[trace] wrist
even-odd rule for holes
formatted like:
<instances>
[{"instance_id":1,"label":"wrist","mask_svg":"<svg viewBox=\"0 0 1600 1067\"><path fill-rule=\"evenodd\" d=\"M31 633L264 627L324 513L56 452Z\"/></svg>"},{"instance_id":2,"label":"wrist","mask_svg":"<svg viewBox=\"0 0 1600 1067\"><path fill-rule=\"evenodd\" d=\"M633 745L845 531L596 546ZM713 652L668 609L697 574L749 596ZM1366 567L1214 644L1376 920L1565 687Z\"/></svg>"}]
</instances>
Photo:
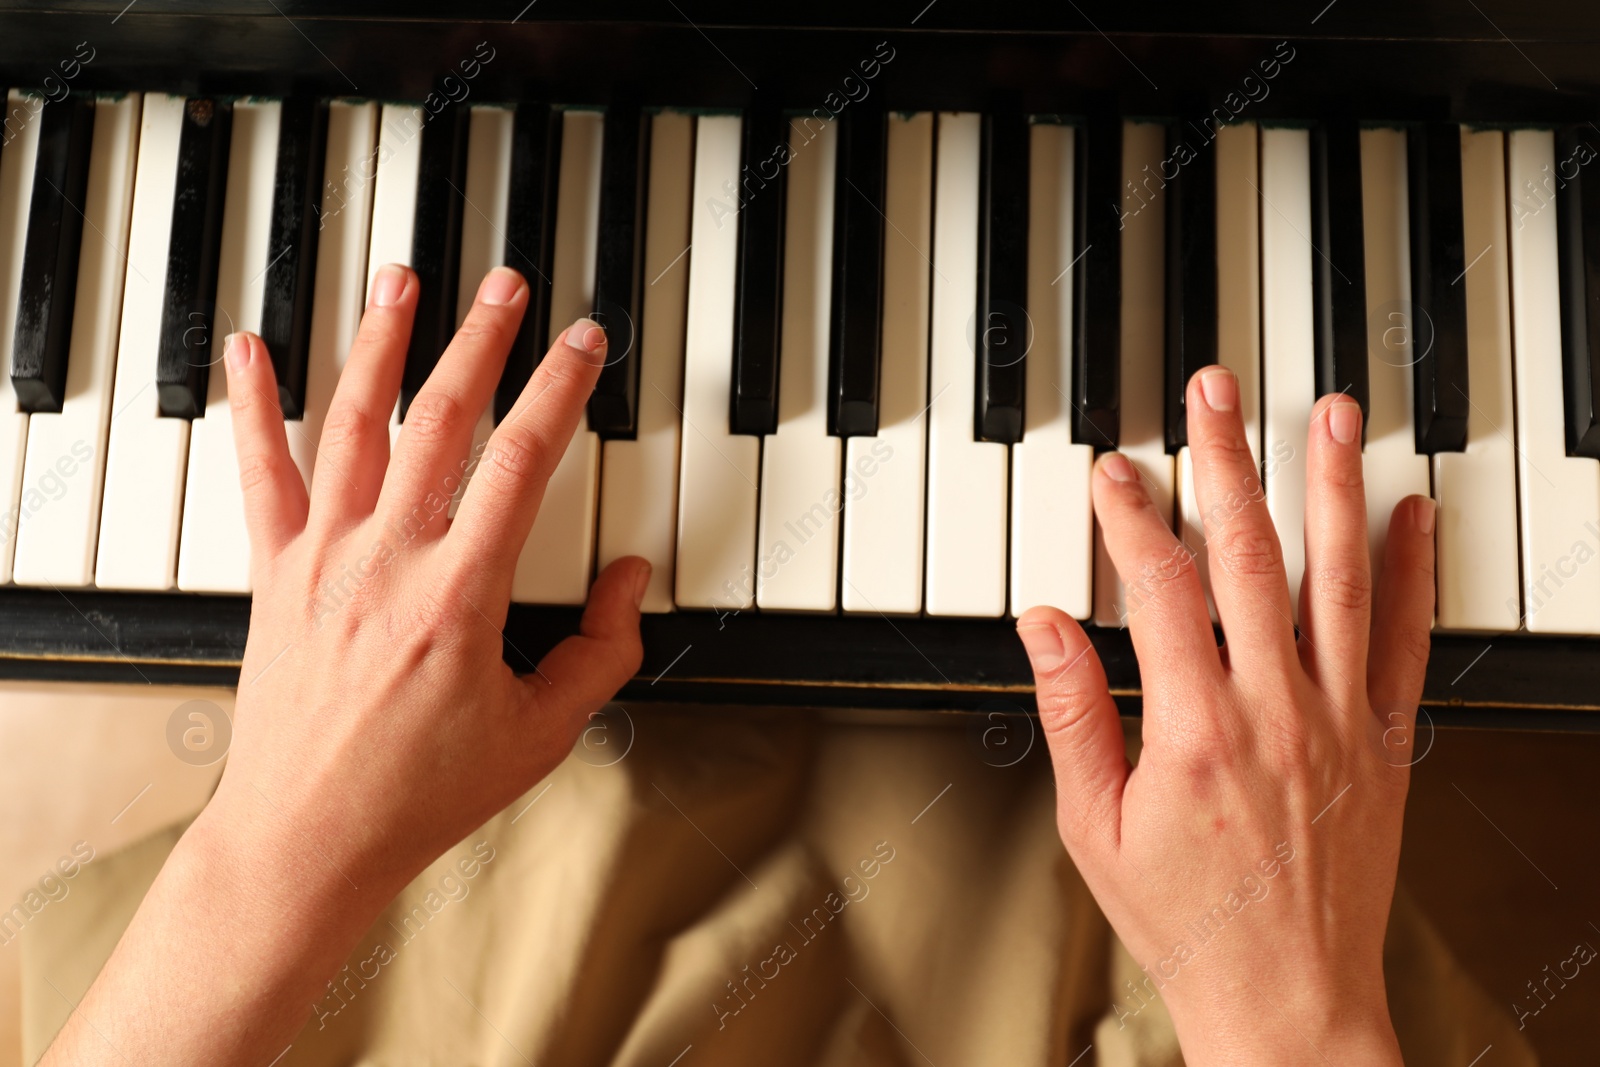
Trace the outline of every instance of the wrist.
<instances>
[{"instance_id":1,"label":"wrist","mask_svg":"<svg viewBox=\"0 0 1600 1067\"><path fill-rule=\"evenodd\" d=\"M1387 1005L1381 972L1370 981L1333 984L1308 983L1292 986L1240 980L1225 997L1207 997L1204 1004L1175 1003L1169 999L1169 1007L1187 1065L1196 1067L1209 1064L1278 1066L1294 1064L1324 1067L1328 1061L1397 1066L1403 1063Z\"/></svg>"}]
</instances>

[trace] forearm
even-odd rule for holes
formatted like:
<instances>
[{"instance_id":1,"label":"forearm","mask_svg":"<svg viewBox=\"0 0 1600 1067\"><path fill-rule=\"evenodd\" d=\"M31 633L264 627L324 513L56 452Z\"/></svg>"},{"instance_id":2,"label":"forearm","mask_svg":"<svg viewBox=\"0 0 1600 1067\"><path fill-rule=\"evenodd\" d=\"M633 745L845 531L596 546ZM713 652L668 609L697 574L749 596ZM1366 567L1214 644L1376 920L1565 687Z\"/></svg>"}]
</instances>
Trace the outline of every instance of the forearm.
<instances>
[{"instance_id":1,"label":"forearm","mask_svg":"<svg viewBox=\"0 0 1600 1067\"><path fill-rule=\"evenodd\" d=\"M1226 1065L1230 1067L1281 1067L1304 1064L1308 1067L1324 1067L1328 1063L1358 1063L1372 1067L1401 1067L1403 1061L1387 1008L1381 973L1375 980L1336 992L1272 987L1270 992L1249 982L1229 983L1234 993L1224 1002L1175 1010L1172 1015L1187 1066Z\"/></svg>"},{"instance_id":2,"label":"forearm","mask_svg":"<svg viewBox=\"0 0 1600 1067\"><path fill-rule=\"evenodd\" d=\"M318 852L314 842L285 833L279 840L215 804L202 813L172 853L107 964L42 1061L46 1067L72 1063L269 1063L297 1034L334 974L392 894L390 886L364 885L357 889Z\"/></svg>"}]
</instances>

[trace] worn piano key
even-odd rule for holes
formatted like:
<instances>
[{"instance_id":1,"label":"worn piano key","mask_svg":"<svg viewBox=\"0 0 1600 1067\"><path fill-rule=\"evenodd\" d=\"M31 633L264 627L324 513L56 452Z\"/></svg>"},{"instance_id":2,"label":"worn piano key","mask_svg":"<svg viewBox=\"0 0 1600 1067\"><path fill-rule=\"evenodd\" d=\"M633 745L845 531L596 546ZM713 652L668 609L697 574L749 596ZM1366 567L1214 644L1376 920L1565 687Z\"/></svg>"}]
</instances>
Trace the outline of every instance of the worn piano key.
<instances>
[{"instance_id":1,"label":"worn piano key","mask_svg":"<svg viewBox=\"0 0 1600 1067\"><path fill-rule=\"evenodd\" d=\"M1259 131L1255 123L1235 123L1218 128L1214 139L1216 191L1217 362L1233 371L1238 381L1239 409L1253 457L1276 462L1276 457L1264 455L1261 438L1261 355L1260 240L1262 203L1259 193ZM1206 518L1199 507L1189 446L1177 452L1176 472L1180 538L1193 556L1203 589L1211 597ZM1260 486L1246 486L1246 490L1260 491ZM1217 617L1213 602L1210 608L1214 621Z\"/></svg>"},{"instance_id":2,"label":"worn piano key","mask_svg":"<svg viewBox=\"0 0 1600 1067\"><path fill-rule=\"evenodd\" d=\"M1564 425L1558 232L1560 208L1547 184L1558 167L1552 131L1515 129L1508 134L1507 163L1512 219L1508 227L1516 418L1515 425L1519 502L1523 627L1533 633L1600 634L1600 571L1593 559L1600 536L1600 468L1595 459L1567 454Z\"/></svg>"},{"instance_id":3,"label":"worn piano key","mask_svg":"<svg viewBox=\"0 0 1600 1067\"><path fill-rule=\"evenodd\" d=\"M177 564L177 587L184 592L243 593L251 591L250 540L246 521L227 376L222 367L209 376L203 413L192 420ZM241 100L234 104L220 259L216 279L217 316L229 329L259 332L264 290L264 266L268 261L281 104L271 100Z\"/></svg>"},{"instance_id":4,"label":"worn piano key","mask_svg":"<svg viewBox=\"0 0 1600 1067\"><path fill-rule=\"evenodd\" d=\"M562 116L545 103L525 102L517 105L514 125L504 262L521 273L530 287L529 303L496 390L495 419L500 420L509 412L547 350L553 265L556 202L562 139Z\"/></svg>"},{"instance_id":5,"label":"worn piano key","mask_svg":"<svg viewBox=\"0 0 1600 1067\"><path fill-rule=\"evenodd\" d=\"M95 585L109 589L166 590L174 585L191 425L190 419L164 417L151 383L157 372L163 315L162 288L166 276L182 133L185 123L185 100L180 96L152 93L145 96L139 138L122 314L117 349L113 399L95 571Z\"/></svg>"},{"instance_id":6,"label":"worn piano key","mask_svg":"<svg viewBox=\"0 0 1600 1067\"><path fill-rule=\"evenodd\" d=\"M1117 448L1120 425L1119 395L1120 377L1119 361L1122 293L1121 247L1123 223L1122 119L1110 114L1094 114L1076 132L1074 188L1079 191L1074 227L1075 256L1065 270L1073 287L1073 303L1077 311L1072 331L1074 440L1100 448Z\"/></svg>"},{"instance_id":7,"label":"worn piano key","mask_svg":"<svg viewBox=\"0 0 1600 1067\"><path fill-rule=\"evenodd\" d=\"M765 435L776 431L778 410L779 357L786 176L791 132L789 119L771 108L758 107L748 112L743 132L743 157L738 182L721 192L719 202L730 212L736 208L739 244L736 337L730 405L730 426L735 434ZM719 224L727 225L734 221L726 214L719 214ZM803 128L810 137L810 125Z\"/></svg>"},{"instance_id":8,"label":"worn piano key","mask_svg":"<svg viewBox=\"0 0 1600 1067\"><path fill-rule=\"evenodd\" d=\"M1050 604L1082 620L1092 611L1093 541L1091 482L1094 451L1091 445L1074 443L1070 430L1072 286L1052 283L1074 254L1073 128L1041 121L1031 128L1028 264L1028 306L1034 338L1027 362L1027 394L1023 438L1011 449L1010 608L1013 617L1038 604Z\"/></svg>"},{"instance_id":9,"label":"worn piano key","mask_svg":"<svg viewBox=\"0 0 1600 1067\"><path fill-rule=\"evenodd\" d=\"M1312 243L1316 251L1312 261L1313 311L1317 395L1341 392L1357 401L1363 414L1363 438L1367 432L1371 406L1369 396L1367 299L1362 185L1361 132L1355 121L1336 120L1319 125L1310 132Z\"/></svg>"},{"instance_id":10,"label":"worn piano key","mask_svg":"<svg viewBox=\"0 0 1600 1067\"><path fill-rule=\"evenodd\" d=\"M1441 452L1432 457L1434 494L1439 502L1436 543L1437 619L1440 630L1515 631L1521 619L1517 527L1516 454L1508 429L1515 425L1508 264L1505 135L1499 130L1462 131L1464 234L1467 248L1487 250L1466 274L1468 346L1472 401L1465 452Z\"/></svg>"},{"instance_id":11,"label":"worn piano key","mask_svg":"<svg viewBox=\"0 0 1600 1067\"><path fill-rule=\"evenodd\" d=\"M1412 367L1418 336L1413 332L1397 328L1384 317L1378 317L1369 327L1368 366L1370 409L1362 454L1369 548L1375 575L1381 570L1390 517L1400 500L1412 494L1430 494L1430 459L1418 453L1414 419ZM1406 267L1408 248L1408 148L1404 132L1394 128L1371 128L1360 131L1360 195L1363 205L1367 305L1376 308L1406 308L1409 279Z\"/></svg>"},{"instance_id":12,"label":"worn piano key","mask_svg":"<svg viewBox=\"0 0 1600 1067\"><path fill-rule=\"evenodd\" d=\"M879 421L879 385L885 294L883 290L884 263L887 125L881 110L845 111L838 120L838 160L835 173L831 333L828 420L829 433L842 437L876 435Z\"/></svg>"},{"instance_id":13,"label":"worn piano key","mask_svg":"<svg viewBox=\"0 0 1600 1067\"><path fill-rule=\"evenodd\" d=\"M646 120L651 124L645 272L649 282L643 294L643 320L638 324L639 390L637 433L633 439L610 439L603 443L596 563L602 568L621 557L638 554L652 563L651 575L640 609L651 614L672 611L675 562L675 538L689 261L682 253L690 242L691 189L695 118L685 113L662 112Z\"/></svg>"},{"instance_id":14,"label":"worn piano key","mask_svg":"<svg viewBox=\"0 0 1600 1067\"><path fill-rule=\"evenodd\" d=\"M221 337L215 336L216 280L222 235L222 219L229 161L232 103L208 98L187 99L180 141L156 374L157 393L162 415L192 419L203 413L210 367L218 357Z\"/></svg>"},{"instance_id":15,"label":"worn piano key","mask_svg":"<svg viewBox=\"0 0 1600 1067\"><path fill-rule=\"evenodd\" d=\"M1462 198L1460 130L1455 123L1429 123L1409 130L1407 155L1410 191L1411 285L1414 335L1421 339L1414 367L1417 448L1419 452L1460 451L1464 448L1470 402L1466 329L1466 288L1461 282L1467 268L1462 229Z\"/></svg>"},{"instance_id":16,"label":"worn piano key","mask_svg":"<svg viewBox=\"0 0 1600 1067\"><path fill-rule=\"evenodd\" d=\"M16 399L27 412L59 412L63 405L83 224L82 206L89 175L89 156L95 120L95 101L78 93L45 104L36 120L42 124L36 158L10 374Z\"/></svg>"},{"instance_id":17,"label":"worn piano key","mask_svg":"<svg viewBox=\"0 0 1600 1067\"><path fill-rule=\"evenodd\" d=\"M10 381L10 366L26 236L29 199L40 128L37 115L13 123L0 143L0 583L10 582L17 528L29 415L17 402ZM38 101L14 91L0 94L9 116L29 116Z\"/></svg>"},{"instance_id":18,"label":"worn piano key","mask_svg":"<svg viewBox=\"0 0 1600 1067\"><path fill-rule=\"evenodd\" d=\"M582 416L545 488L539 513L519 556L512 582L513 602L576 605L584 603L593 574L600 441ZM558 174L559 211L555 223L549 333L545 340L546 350L572 322L594 310L601 165L605 118L598 111L569 109L561 113L563 154Z\"/></svg>"},{"instance_id":19,"label":"worn piano key","mask_svg":"<svg viewBox=\"0 0 1600 1067\"><path fill-rule=\"evenodd\" d=\"M700 116L695 136L689 268L676 543L675 603L680 607L736 612L753 606L760 440L731 432L727 418L735 351L735 299L740 232L731 219L701 207L709 203L725 203L729 187L737 187L740 171L741 123L737 116ZM771 184L755 196L774 199Z\"/></svg>"},{"instance_id":20,"label":"worn piano key","mask_svg":"<svg viewBox=\"0 0 1600 1067\"><path fill-rule=\"evenodd\" d=\"M1021 439L1026 386L1026 358L1030 341L1030 326L1026 312L1029 174L1029 123L1021 112L1008 112L985 116L982 151L978 311L974 325L974 344L977 350L975 423L977 439L1012 444Z\"/></svg>"},{"instance_id":21,"label":"worn piano key","mask_svg":"<svg viewBox=\"0 0 1600 1067\"><path fill-rule=\"evenodd\" d=\"M884 249L882 359L879 426L875 437L853 437L846 441L846 480L863 488L845 493L841 596L843 610L914 614L922 607L927 433L931 238L933 203L933 113L895 114L888 119L885 210L887 229Z\"/></svg>"},{"instance_id":22,"label":"worn piano key","mask_svg":"<svg viewBox=\"0 0 1600 1067\"><path fill-rule=\"evenodd\" d=\"M1311 231L1310 158L1309 131L1299 128L1263 127L1260 134L1262 373L1264 474L1266 504L1278 535L1296 622L1305 561L1304 528L1306 467L1304 452L1312 406L1316 398L1313 310L1313 252L1305 238Z\"/></svg>"},{"instance_id":23,"label":"worn piano key","mask_svg":"<svg viewBox=\"0 0 1600 1067\"><path fill-rule=\"evenodd\" d=\"M928 485L926 611L931 615L1000 617L1006 609L1008 450L1004 444L975 440L974 420L977 355L968 330L977 317L981 175L982 117L976 113L944 113L938 114L933 235L933 293L929 388Z\"/></svg>"},{"instance_id":24,"label":"worn piano key","mask_svg":"<svg viewBox=\"0 0 1600 1067\"><path fill-rule=\"evenodd\" d=\"M1580 160L1594 161L1595 155L1590 127L1568 127L1556 132L1555 156L1565 162L1555 188L1559 247L1563 383L1566 402L1567 451L1570 455L1600 458L1600 181L1585 173Z\"/></svg>"},{"instance_id":25,"label":"worn piano key","mask_svg":"<svg viewBox=\"0 0 1600 1067\"><path fill-rule=\"evenodd\" d=\"M469 113L465 108L448 106L431 115L422 129L410 266L418 276L420 292L403 375L400 398L400 414L403 419L411 401L433 370L454 333L459 275L459 248L463 213Z\"/></svg>"},{"instance_id":26,"label":"worn piano key","mask_svg":"<svg viewBox=\"0 0 1600 1067\"><path fill-rule=\"evenodd\" d=\"M587 406L590 428L604 437L634 437L637 425L639 369L638 339L645 281L643 277L651 124L635 104L612 107L606 112L600 187L598 262L595 286L595 316L608 333L608 356Z\"/></svg>"},{"instance_id":27,"label":"worn piano key","mask_svg":"<svg viewBox=\"0 0 1600 1067\"><path fill-rule=\"evenodd\" d=\"M261 333L273 362L281 408L286 420L303 416L318 244L321 224L318 208L323 181L328 119L327 103L316 98L289 98L282 102L269 247L270 258L266 271Z\"/></svg>"},{"instance_id":28,"label":"worn piano key","mask_svg":"<svg viewBox=\"0 0 1600 1067\"><path fill-rule=\"evenodd\" d=\"M81 202L85 240L79 259L64 404L59 412L34 413L30 418L22 484L27 487L49 486L57 478L65 488L45 506L33 509L18 527L13 576L17 584L65 587L89 585L93 577L118 331L121 313L142 96L136 92L96 98L93 140L89 152L89 176Z\"/></svg>"},{"instance_id":29,"label":"worn piano key","mask_svg":"<svg viewBox=\"0 0 1600 1067\"><path fill-rule=\"evenodd\" d=\"M1167 450L1174 453L1187 444L1186 389L1190 377L1201 368L1217 362L1217 308L1216 151L1213 145L1192 149L1188 142L1198 128L1187 122L1173 122L1167 129L1167 158L1175 161L1178 170L1166 189L1165 227L1165 405Z\"/></svg>"},{"instance_id":30,"label":"worn piano key","mask_svg":"<svg viewBox=\"0 0 1600 1067\"><path fill-rule=\"evenodd\" d=\"M1176 496L1174 457L1166 452L1164 388L1164 214L1170 199L1162 194L1158 169L1166 154L1164 125L1128 121L1121 141L1126 197L1119 202L1119 215L1125 227L1122 231L1119 346L1115 355L1121 384L1118 449L1133 463L1163 523L1173 526ZM1159 595L1144 577L1132 576L1126 583L1118 573L1105 546L1103 530L1096 526L1093 620L1103 626L1123 626L1151 595Z\"/></svg>"},{"instance_id":31,"label":"worn piano key","mask_svg":"<svg viewBox=\"0 0 1600 1067\"><path fill-rule=\"evenodd\" d=\"M791 164L787 180L780 404L778 430L762 440L757 559L781 559L783 565L758 570L756 598L759 609L832 611L837 602L842 439L828 433L830 303L834 260L835 161L839 130L829 121Z\"/></svg>"}]
</instances>

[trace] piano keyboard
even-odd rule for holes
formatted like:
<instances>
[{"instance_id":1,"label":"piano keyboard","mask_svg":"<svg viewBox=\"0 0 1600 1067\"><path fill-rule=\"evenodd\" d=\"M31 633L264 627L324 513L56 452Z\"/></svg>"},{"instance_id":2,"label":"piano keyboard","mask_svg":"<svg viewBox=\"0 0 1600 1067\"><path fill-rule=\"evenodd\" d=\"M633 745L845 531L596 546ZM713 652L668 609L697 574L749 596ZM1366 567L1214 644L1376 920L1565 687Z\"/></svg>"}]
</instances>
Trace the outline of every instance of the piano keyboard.
<instances>
[{"instance_id":1,"label":"piano keyboard","mask_svg":"<svg viewBox=\"0 0 1600 1067\"><path fill-rule=\"evenodd\" d=\"M526 274L535 295L478 442L507 410L553 337L583 314L609 327L612 358L556 474L514 576L515 603L578 605L597 568L630 553L655 565L645 610L1005 617L1040 602L1116 627L1137 600L1112 569L1092 517L1089 483L1095 449L1122 449L1186 543L1205 553L1184 427L1183 382L1216 361L1236 371L1263 481L1238 490L1266 496L1295 586L1303 574L1304 440L1313 399L1342 389L1363 405L1370 542L1377 559L1392 505L1411 492L1439 500L1437 625L1441 631L1600 634L1600 251L1600 180L1564 163L1589 148L1575 130L1235 124L846 108L837 118L473 102L443 108L339 100L72 94L51 103L11 90L7 113L28 116L0 150L0 581L49 589L247 594L249 564L225 376L212 370L227 332L260 331L273 355L291 450L307 481L343 477L317 455L322 424L377 267L399 261L417 271L422 291L394 432L488 269L506 262Z\"/></svg>"}]
</instances>

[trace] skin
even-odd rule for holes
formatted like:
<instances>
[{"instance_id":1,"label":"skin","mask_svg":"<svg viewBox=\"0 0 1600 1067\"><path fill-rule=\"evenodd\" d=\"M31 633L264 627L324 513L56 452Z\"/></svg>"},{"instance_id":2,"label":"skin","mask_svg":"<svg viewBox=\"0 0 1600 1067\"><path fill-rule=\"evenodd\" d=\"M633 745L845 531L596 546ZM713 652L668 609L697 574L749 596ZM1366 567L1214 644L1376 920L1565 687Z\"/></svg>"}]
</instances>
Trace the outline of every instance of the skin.
<instances>
[{"instance_id":1,"label":"skin","mask_svg":"<svg viewBox=\"0 0 1600 1067\"><path fill-rule=\"evenodd\" d=\"M228 764L214 797L175 848L111 958L41 1063L272 1063L381 910L430 862L535 785L567 755L584 723L639 667L638 607L650 570L639 558L616 560L595 580L580 629L521 679L503 664L501 637L518 553L606 356L604 332L587 319L568 327L488 444L453 520L444 507L470 460L473 423L488 404L530 295L521 277L503 267L487 277L465 322L410 409L391 459L388 434L419 288L409 269L383 267L324 427L310 497L289 455L269 356L259 337L234 335L225 359L251 546L254 600ZM1364 1063L1400 1062L1383 999L1380 947L1395 876L1406 775L1377 754L1384 730L1371 706L1417 703L1432 601L1431 543L1412 500L1396 509L1369 663L1366 544L1358 445L1334 443L1322 404L1312 429L1308 515L1308 627L1298 648L1288 621L1288 593L1264 506L1229 504L1211 537L1213 579L1229 647L1215 649L1197 577L1136 480L1116 481L1117 458L1102 458L1094 482L1096 508L1121 573L1158 563L1158 588L1129 620L1145 679L1145 755L1131 772L1103 672L1078 625L1055 609L1033 608L1018 623L1038 675L1041 714L1056 765L1061 836L1126 945L1152 966L1171 953L1184 917L1200 919L1284 840L1296 850L1254 901L1162 987L1190 1063L1315 1063L1318 1053ZM1252 470L1237 413L1209 409L1191 382L1190 433L1203 508Z\"/></svg>"},{"instance_id":2,"label":"skin","mask_svg":"<svg viewBox=\"0 0 1600 1067\"><path fill-rule=\"evenodd\" d=\"M1324 397L1315 408L1307 443L1306 568L1297 641L1282 556L1237 407L1237 381L1222 367L1202 369L1188 385L1188 430L1214 597L1226 643L1217 648L1195 559L1182 549L1125 457L1110 453L1099 460L1093 478L1094 507L1119 574L1146 576L1128 624L1142 672L1144 750L1132 769L1102 666L1078 623L1054 608L1031 608L1017 623L1035 670L1040 716L1055 767L1061 839L1120 938L1153 978L1142 995L1166 1001L1188 1064L1401 1064L1385 998L1381 949L1394 890L1409 769L1406 745L1421 694L1433 605L1433 502L1424 496L1401 500L1391 516L1380 582L1373 593L1362 477L1359 405L1345 397ZM1121 1007L1134 1014L1142 1001L1125 996Z\"/></svg>"}]
</instances>

